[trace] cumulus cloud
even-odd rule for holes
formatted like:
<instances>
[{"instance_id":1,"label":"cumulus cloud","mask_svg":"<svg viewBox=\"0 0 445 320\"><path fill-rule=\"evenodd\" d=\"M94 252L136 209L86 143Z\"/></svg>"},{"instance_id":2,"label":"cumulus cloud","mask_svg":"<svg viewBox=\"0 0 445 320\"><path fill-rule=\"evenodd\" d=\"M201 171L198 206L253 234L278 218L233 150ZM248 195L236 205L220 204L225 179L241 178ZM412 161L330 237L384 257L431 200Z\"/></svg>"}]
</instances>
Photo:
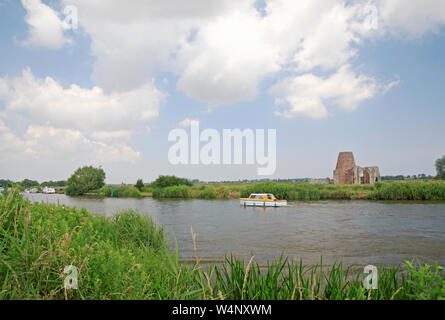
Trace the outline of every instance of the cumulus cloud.
<instances>
[{"instance_id":1,"label":"cumulus cloud","mask_svg":"<svg viewBox=\"0 0 445 320\"><path fill-rule=\"evenodd\" d=\"M71 43L71 39L64 36L64 24L55 10L38 0L20 0L27 13L25 17L25 22L29 25L28 32L29 34L27 39L22 42L26 46L33 46L44 47L54 49L62 48L66 44Z\"/></svg>"},{"instance_id":2,"label":"cumulus cloud","mask_svg":"<svg viewBox=\"0 0 445 320\"><path fill-rule=\"evenodd\" d=\"M376 4L379 10L379 15L385 32L395 36L405 36L409 38L417 38L422 36L428 32L437 32L445 23L445 1L427 0L412 0L408 1L400 0L377 0Z\"/></svg>"},{"instance_id":3,"label":"cumulus cloud","mask_svg":"<svg viewBox=\"0 0 445 320\"><path fill-rule=\"evenodd\" d=\"M350 64L350 60L358 54L358 45L366 31L358 26L363 24L363 1L350 3L343 0L266 0L264 10L258 11L256 0L227 1L210 1L198 0L186 2L177 0L163 1L153 1L134 0L131 5L115 0L84 1L80 0L63 0L65 4L74 4L82 14L79 22L84 31L90 36L92 51L96 58L92 78L100 86L107 90L130 90L143 84L161 72L172 72L178 75L177 88L193 99L215 106L253 100L257 97L261 82L265 79L290 72L299 77L305 74L311 75L316 68L329 74L334 75L343 67ZM314 100L314 108L322 109Z\"/></svg>"},{"instance_id":4,"label":"cumulus cloud","mask_svg":"<svg viewBox=\"0 0 445 320\"><path fill-rule=\"evenodd\" d=\"M351 70L350 66L347 65L340 68L337 73L328 78L319 77L312 74L307 74L295 77L287 77L281 80L270 89L270 93L276 97L275 102L277 108L276 115L291 118L300 115L308 116L312 118L324 118L329 115L328 106L334 106L346 111L354 111L362 101L372 98L378 92L378 87L374 79L363 75L357 75Z\"/></svg>"},{"instance_id":5,"label":"cumulus cloud","mask_svg":"<svg viewBox=\"0 0 445 320\"><path fill-rule=\"evenodd\" d=\"M158 116L159 107L164 95L156 89L151 82L130 91L106 93L102 88L96 86L90 89L82 88L74 84L66 88L49 76L44 79L36 78L30 69L26 68L22 71L22 76L11 79L7 78L0 78L0 100L5 101L5 112L11 114L21 113L29 118L34 124L45 125L62 128L69 128L89 132L102 132L101 136L105 136L104 131L112 132L117 131L121 134L121 130L129 130Z\"/></svg>"},{"instance_id":6,"label":"cumulus cloud","mask_svg":"<svg viewBox=\"0 0 445 320\"><path fill-rule=\"evenodd\" d=\"M117 0L61 0L63 4L77 6L80 26L91 39L91 50L95 58L92 78L97 85L107 92L129 92L139 90L159 74L170 71L178 76L177 88L193 99L215 106L253 100L257 97L262 81L288 75L298 80L302 77L323 79L323 83L348 69L352 72L353 59L359 55L360 44L365 37L397 36L405 34L415 38L436 30L445 23L445 5L433 0L414 0L409 2L401 0L350 1L342 0L265 0L263 10L258 10L257 0L196 0L192 1L172 0L163 1L149 0L133 0L130 4ZM313 88L318 94L282 97L283 101L300 100L292 105L305 106L303 114L326 115L326 102L332 94ZM360 92L352 92L349 84L342 82L345 87L340 89L342 101L350 101L352 105L344 109L355 109L358 103L365 100ZM378 30L367 28L364 9L368 5L375 5L378 10ZM38 0L22 0L30 6L30 2L36 7L45 6ZM48 13L54 25L59 26L60 19ZM51 31L63 36L60 26ZM358 85L352 87L358 90L362 88L359 76ZM61 36L51 36L57 39L63 41Z\"/></svg>"},{"instance_id":7,"label":"cumulus cloud","mask_svg":"<svg viewBox=\"0 0 445 320\"><path fill-rule=\"evenodd\" d=\"M110 144L89 139L83 135L80 131L68 129L61 129L44 126L29 126L26 132L25 138L27 142L36 147L35 154L40 158L49 158L55 155L66 157L75 158L84 163L100 164L124 162L132 162L139 158L140 153L134 150L130 147L122 143Z\"/></svg>"},{"instance_id":8,"label":"cumulus cloud","mask_svg":"<svg viewBox=\"0 0 445 320\"><path fill-rule=\"evenodd\" d=\"M11 79L7 77L0 78L0 99L4 104L4 110L0 116L4 119L0 123L0 153L6 157L13 157L18 154L40 158L52 158L57 155L65 157L80 159L92 163L126 162L136 160L141 155L127 144L136 128L145 126L148 121L156 117L163 96L151 82L131 91L106 93L100 86L89 89L73 85L66 88L50 77L43 79L36 78L28 67L23 72L21 76ZM24 133L18 129L25 127ZM9 122L9 127L5 122Z\"/></svg>"},{"instance_id":9,"label":"cumulus cloud","mask_svg":"<svg viewBox=\"0 0 445 320\"><path fill-rule=\"evenodd\" d=\"M30 159L44 162L51 162L55 160L74 161L78 163L89 163L98 165L111 163L130 162L134 162L140 157L140 153L129 146L122 143L105 143L100 141L89 139L79 131L68 129L62 129L45 126L29 126L23 136L20 136L7 126L0 119L0 162L7 162L26 159Z\"/></svg>"}]
</instances>

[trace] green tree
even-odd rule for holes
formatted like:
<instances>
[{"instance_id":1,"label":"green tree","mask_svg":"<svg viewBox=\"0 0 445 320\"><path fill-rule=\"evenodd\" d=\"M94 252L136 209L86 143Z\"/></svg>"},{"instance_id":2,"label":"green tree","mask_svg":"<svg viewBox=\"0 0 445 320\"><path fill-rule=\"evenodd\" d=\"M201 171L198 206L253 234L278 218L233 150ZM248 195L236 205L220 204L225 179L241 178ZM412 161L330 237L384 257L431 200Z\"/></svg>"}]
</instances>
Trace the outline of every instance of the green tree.
<instances>
[{"instance_id":1,"label":"green tree","mask_svg":"<svg viewBox=\"0 0 445 320\"><path fill-rule=\"evenodd\" d=\"M66 194L72 196L78 196L87 193L92 190L99 189L105 185L105 172L101 167L95 168L92 166L86 166L76 170L72 176L67 180L67 189Z\"/></svg>"},{"instance_id":2,"label":"green tree","mask_svg":"<svg viewBox=\"0 0 445 320\"><path fill-rule=\"evenodd\" d=\"M39 186L39 182L37 181L32 180L28 179L24 179L20 184L22 187L26 188L35 187Z\"/></svg>"},{"instance_id":3,"label":"green tree","mask_svg":"<svg viewBox=\"0 0 445 320\"><path fill-rule=\"evenodd\" d=\"M436 160L435 164L437 173L437 178L440 179L445 180L445 156L444 156L441 158Z\"/></svg>"},{"instance_id":4,"label":"green tree","mask_svg":"<svg viewBox=\"0 0 445 320\"><path fill-rule=\"evenodd\" d=\"M175 176L160 176L152 183L152 187L158 188L162 188L181 185L192 186L192 184L188 179L184 178L179 178Z\"/></svg>"},{"instance_id":5,"label":"green tree","mask_svg":"<svg viewBox=\"0 0 445 320\"><path fill-rule=\"evenodd\" d=\"M142 191L142 189L144 186L143 180L142 179L138 179L135 185L136 188L140 191Z\"/></svg>"},{"instance_id":6,"label":"green tree","mask_svg":"<svg viewBox=\"0 0 445 320\"><path fill-rule=\"evenodd\" d=\"M9 180L1 179L0 180L0 187L6 188L11 187L13 186L13 182Z\"/></svg>"}]
</instances>

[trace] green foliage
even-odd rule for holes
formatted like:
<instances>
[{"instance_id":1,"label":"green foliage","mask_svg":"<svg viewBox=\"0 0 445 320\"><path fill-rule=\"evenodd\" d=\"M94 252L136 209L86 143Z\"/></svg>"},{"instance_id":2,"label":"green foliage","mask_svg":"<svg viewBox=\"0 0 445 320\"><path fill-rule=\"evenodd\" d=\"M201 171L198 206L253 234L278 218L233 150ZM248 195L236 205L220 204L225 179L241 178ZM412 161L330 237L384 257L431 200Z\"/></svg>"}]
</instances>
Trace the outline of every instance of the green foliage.
<instances>
[{"instance_id":1,"label":"green foliage","mask_svg":"<svg viewBox=\"0 0 445 320\"><path fill-rule=\"evenodd\" d=\"M105 176L105 171L101 168L95 168L91 166L86 166L76 170L72 176L68 179L67 183L68 187L66 193L71 196L78 196L87 193L92 190L98 189L104 186Z\"/></svg>"},{"instance_id":2,"label":"green foliage","mask_svg":"<svg viewBox=\"0 0 445 320\"><path fill-rule=\"evenodd\" d=\"M158 227L151 218L132 211L123 212L109 219L92 215L84 209L80 210L68 207L43 204L31 204L15 191L0 196L0 299L158 299L162 300L205 299L248 300L272 299L287 300L368 300L445 299L445 280L443 270L436 262L433 266L406 262L404 267L378 268L378 290L366 290L363 286L363 271L343 267L341 262L329 267L320 264L305 266L302 261L296 262L283 257L262 267L252 260L248 263L233 257L227 258L224 264L206 266L205 272L197 262L193 268L179 263L177 245L174 255L168 251L163 228ZM64 291L65 267L69 265L77 266L79 274L78 290Z\"/></svg>"},{"instance_id":3,"label":"green foliage","mask_svg":"<svg viewBox=\"0 0 445 320\"><path fill-rule=\"evenodd\" d=\"M113 192L113 197L120 198L137 198L141 197L141 193L140 192L136 187L124 185L120 185L122 186L106 186L100 189L99 191L99 195L107 197L111 197Z\"/></svg>"},{"instance_id":4,"label":"green foliage","mask_svg":"<svg viewBox=\"0 0 445 320\"><path fill-rule=\"evenodd\" d=\"M95 217L85 210L78 210L62 206L39 204L31 204L18 195L11 193L5 197L0 198L0 299L187 299L197 299L201 297L198 283L195 278L196 272L179 264L177 259L168 252L163 229L156 226L151 217L145 217L131 211L123 212L113 218ZM78 290L64 291L64 268L69 265L77 266L79 274Z\"/></svg>"},{"instance_id":5,"label":"green foliage","mask_svg":"<svg viewBox=\"0 0 445 320\"><path fill-rule=\"evenodd\" d=\"M322 263L311 266L304 266L302 260L298 263L280 257L277 261L267 264L266 269L255 263L247 264L242 260L231 257L226 259L226 264L215 268L216 281L214 290L222 291L225 300L372 300L445 299L445 281L443 269L436 264L432 267L428 265L420 266L413 266L410 262L406 262L403 268L385 268L381 266L378 273L378 288L373 290L368 290L363 287L363 275L349 267L344 268L342 263L336 263L332 266L323 268Z\"/></svg>"},{"instance_id":6,"label":"green foliage","mask_svg":"<svg viewBox=\"0 0 445 320\"><path fill-rule=\"evenodd\" d=\"M14 182L10 180L0 179L0 187L5 188L12 187L14 183L12 183Z\"/></svg>"},{"instance_id":7,"label":"green foliage","mask_svg":"<svg viewBox=\"0 0 445 320\"><path fill-rule=\"evenodd\" d=\"M67 186L67 181L63 180L59 181L50 181L42 182L40 186L45 187L63 187Z\"/></svg>"},{"instance_id":8,"label":"green foliage","mask_svg":"<svg viewBox=\"0 0 445 320\"><path fill-rule=\"evenodd\" d=\"M155 188L149 191L156 198L182 198L205 199L209 200L216 199L237 199L240 197L247 197L252 193L273 193L277 198L292 201L344 200L355 200L359 199L376 200L445 200L445 183L440 181L416 180L418 181L396 182L379 182L373 185L345 185L297 183L285 183L267 182L248 184L201 184L190 187L174 188L164 191L160 188Z\"/></svg>"},{"instance_id":9,"label":"green foliage","mask_svg":"<svg viewBox=\"0 0 445 320\"><path fill-rule=\"evenodd\" d=\"M309 201L316 201L328 196L327 193L323 193L321 189L320 185L314 185L306 183L298 183L294 184L288 183L289 184L281 183L268 182L262 183L253 184L241 190L241 197L248 197L252 193L272 193L275 197L279 199Z\"/></svg>"},{"instance_id":10,"label":"green foliage","mask_svg":"<svg viewBox=\"0 0 445 320\"><path fill-rule=\"evenodd\" d=\"M443 180L445 180L445 156L444 156L441 158L436 160L435 165L437 173L437 178Z\"/></svg>"},{"instance_id":11,"label":"green foliage","mask_svg":"<svg viewBox=\"0 0 445 320\"><path fill-rule=\"evenodd\" d=\"M154 188L163 188L167 187L184 185L187 186L192 186L192 184L188 179L176 177L177 176L159 176L155 181L150 184Z\"/></svg>"},{"instance_id":12,"label":"green foliage","mask_svg":"<svg viewBox=\"0 0 445 320\"><path fill-rule=\"evenodd\" d=\"M143 180L142 179L138 179L135 185L135 186L139 191L143 191L142 190L144 186Z\"/></svg>"},{"instance_id":13,"label":"green foliage","mask_svg":"<svg viewBox=\"0 0 445 320\"><path fill-rule=\"evenodd\" d=\"M377 183L375 186L373 191L368 194L365 198L371 200L445 200L445 183L441 181L413 181L411 182L393 182Z\"/></svg>"},{"instance_id":14,"label":"green foliage","mask_svg":"<svg viewBox=\"0 0 445 320\"><path fill-rule=\"evenodd\" d=\"M445 280L443 274L443 268L436 263L432 266L426 264L422 265L419 263L406 262L410 275L407 281L408 286L407 297L411 299L424 300L430 300L445 299Z\"/></svg>"},{"instance_id":15,"label":"green foliage","mask_svg":"<svg viewBox=\"0 0 445 320\"><path fill-rule=\"evenodd\" d=\"M26 179L23 180L23 181L19 183L21 187L28 188L37 187L39 186L39 182L37 181Z\"/></svg>"}]
</instances>

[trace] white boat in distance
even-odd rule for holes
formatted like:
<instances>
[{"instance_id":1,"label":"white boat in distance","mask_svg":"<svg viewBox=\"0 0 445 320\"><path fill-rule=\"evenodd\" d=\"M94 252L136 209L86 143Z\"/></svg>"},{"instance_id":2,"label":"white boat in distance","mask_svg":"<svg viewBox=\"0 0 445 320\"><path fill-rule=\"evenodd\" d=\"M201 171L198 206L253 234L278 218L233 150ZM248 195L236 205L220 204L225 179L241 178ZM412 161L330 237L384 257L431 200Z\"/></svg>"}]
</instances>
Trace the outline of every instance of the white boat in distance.
<instances>
[{"instance_id":1,"label":"white boat in distance","mask_svg":"<svg viewBox=\"0 0 445 320\"><path fill-rule=\"evenodd\" d=\"M54 188L50 187L46 187L41 191L45 194L54 194L56 193Z\"/></svg>"},{"instance_id":2,"label":"white boat in distance","mask_svg":"<svg viewBox=\"0 0 445 320\"><path fill-rule=\"evenodd\" d=\"M285 200L277 200L274 196L273 194L252 194L247 198L240 198L240 205L244 206L265 207L276 207L287 206L287 201Z\"/></svg>"}]
</instances>

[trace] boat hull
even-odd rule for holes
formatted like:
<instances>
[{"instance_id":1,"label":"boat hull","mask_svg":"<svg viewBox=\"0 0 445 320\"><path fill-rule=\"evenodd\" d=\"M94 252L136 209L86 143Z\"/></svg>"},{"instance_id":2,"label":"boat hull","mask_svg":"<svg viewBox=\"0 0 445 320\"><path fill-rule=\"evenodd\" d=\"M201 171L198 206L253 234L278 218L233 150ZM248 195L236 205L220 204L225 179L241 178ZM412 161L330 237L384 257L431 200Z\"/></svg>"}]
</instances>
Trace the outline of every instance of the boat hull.
<instances>
[{"instance_id":1,"label":"boat hull","mask_svg":"<svg viewBox=\"0 0 445 320\"><path fill-rule=\"evenodd\" d=\"M262 207L278 207L287 206L287 201L263 201L259 200L255 201L246 199L240 199L240 205L243 206Z\"/></svg>"}]
</instances>

